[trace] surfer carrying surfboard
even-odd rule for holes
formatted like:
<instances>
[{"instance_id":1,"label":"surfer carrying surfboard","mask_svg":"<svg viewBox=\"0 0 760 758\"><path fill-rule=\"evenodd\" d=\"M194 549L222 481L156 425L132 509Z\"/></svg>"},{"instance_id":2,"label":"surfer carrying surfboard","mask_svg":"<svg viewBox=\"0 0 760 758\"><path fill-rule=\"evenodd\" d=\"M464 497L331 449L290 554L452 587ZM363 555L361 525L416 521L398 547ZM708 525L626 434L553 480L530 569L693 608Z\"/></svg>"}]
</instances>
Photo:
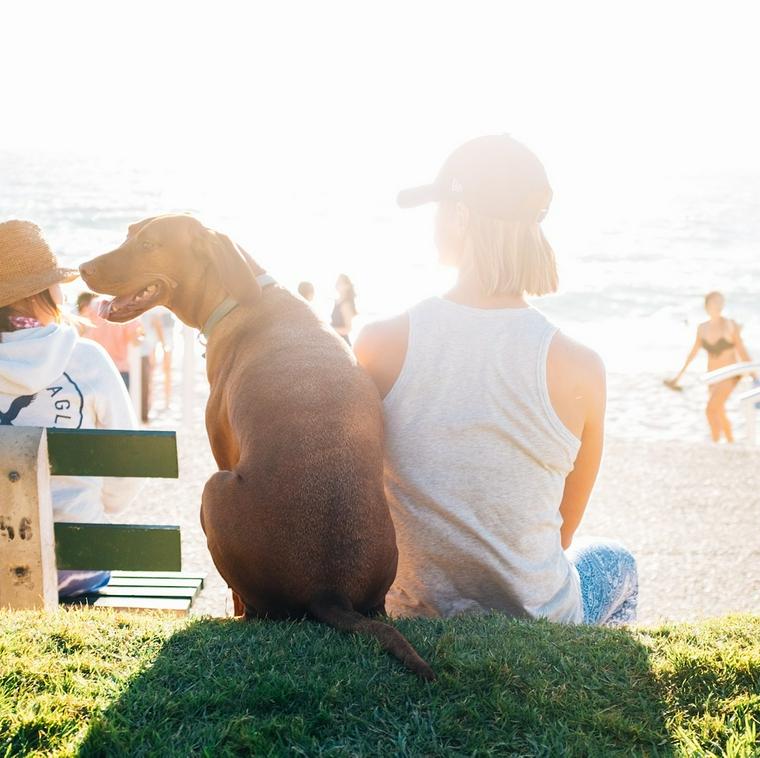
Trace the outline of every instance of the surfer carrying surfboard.
<instances>
[{"instance_id":1,"label":"surfer carrying surfboard","mask_svg":"<svg viewBox=\"0 0 760 758\"><path fill-rule=\"evenodd\" d=\"M698 325L695 341L681 369L675 377L664 382L672 390L681 390L680 379L701 349L705 349L708 357L707 370L712 371L726 367L738 362L751 360L742 339L740 325L722 315L725 299L720 292L714 291L705 295L705 309L710 319ZM731 424L726 414L725 403L740 380L741 376L734 376L710 385L706 414L710 428L712 440L717 443L723 436L728 443L734 441Z\"/></svg>"}]
</instances>

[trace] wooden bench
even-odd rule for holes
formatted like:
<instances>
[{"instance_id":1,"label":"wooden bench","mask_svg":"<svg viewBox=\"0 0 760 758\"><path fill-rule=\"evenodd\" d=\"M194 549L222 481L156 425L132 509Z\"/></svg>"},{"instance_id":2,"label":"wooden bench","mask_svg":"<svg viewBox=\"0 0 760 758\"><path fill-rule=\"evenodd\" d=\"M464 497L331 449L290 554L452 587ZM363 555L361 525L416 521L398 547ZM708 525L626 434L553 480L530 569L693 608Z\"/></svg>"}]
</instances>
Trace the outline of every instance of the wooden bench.
<instances>
[{"instance_id":1,"label":"wooden bench","mask_svg":"<svg viewBox=\"0 0 760 758\"><path fill-rule=\"evenodd\" d=\"M113 571L110 583L98 591L62 602L132 610L161 609L185 615L203 585L203 575L181 572L181 543L179 526L53 523L50 496L50 475L58 475L178 478L176 433L155 431L61 430L26 427L0 426L0 607L53 609L58 606L57 569Z\"/></svg>"}]
</instances>

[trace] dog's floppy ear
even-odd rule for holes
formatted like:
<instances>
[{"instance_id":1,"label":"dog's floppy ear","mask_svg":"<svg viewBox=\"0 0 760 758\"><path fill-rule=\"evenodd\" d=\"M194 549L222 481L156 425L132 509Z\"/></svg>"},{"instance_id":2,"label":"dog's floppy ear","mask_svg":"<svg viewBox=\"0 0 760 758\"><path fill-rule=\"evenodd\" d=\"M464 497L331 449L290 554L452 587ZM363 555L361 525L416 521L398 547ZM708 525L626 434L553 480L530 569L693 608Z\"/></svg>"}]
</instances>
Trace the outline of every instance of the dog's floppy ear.
<instances>
[{"instance_id":1,"label":"dog's floppy ear","mask_svg":"<svg viewBox=\"0 0 760 758\"><path fill-rule=\"evenodd\" d=\"M209 259L219 275L222 285L227 291L231 297L241 304L254 302L261 294L261 288L257 281L246 254L226 235L211 230L204 227L193 243L193 249Z\"/></svg>"}]
</instances>

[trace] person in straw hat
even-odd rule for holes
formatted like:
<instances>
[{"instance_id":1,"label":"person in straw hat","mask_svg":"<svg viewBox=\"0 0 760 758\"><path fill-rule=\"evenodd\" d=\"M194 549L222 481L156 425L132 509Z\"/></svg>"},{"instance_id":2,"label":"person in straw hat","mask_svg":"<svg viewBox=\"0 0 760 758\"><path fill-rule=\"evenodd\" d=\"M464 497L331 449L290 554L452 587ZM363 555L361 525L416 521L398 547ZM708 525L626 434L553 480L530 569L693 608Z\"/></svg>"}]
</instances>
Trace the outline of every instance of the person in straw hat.
<instances>
[{"instance_id":1,"label":"person in straw hat","mask_svg":"<svg viewBox=\"0 0 760 758\"><path fill-rule=\"evenodd\" d=\"M12 220L0 224L0 425L58 428L106 428L135 429L137 422L125 386L112 361L101 347L93 342L79 338L75 329L62 321L60 284L77 278L78 271L61 267L38 227L29 221ZM127 479L60 476L53 477L51 488L54 521L99 523L126 507L136 493L135 481ZM107 583L111 575L103 571L59 571L59 595L71 597L97 588Z\"/></svg>"}]
</instances>

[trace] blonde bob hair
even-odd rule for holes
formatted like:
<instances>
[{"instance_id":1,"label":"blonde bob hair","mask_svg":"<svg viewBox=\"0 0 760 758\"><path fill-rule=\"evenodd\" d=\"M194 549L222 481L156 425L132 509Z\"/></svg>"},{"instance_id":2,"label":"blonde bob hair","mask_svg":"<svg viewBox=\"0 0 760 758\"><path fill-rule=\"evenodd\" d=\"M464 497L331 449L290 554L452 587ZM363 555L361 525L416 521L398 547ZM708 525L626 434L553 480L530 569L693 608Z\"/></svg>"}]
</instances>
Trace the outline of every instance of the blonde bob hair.
<instances>
[{"instance_id":1,"label":"blonde bob hair","mask_svg":"<svg viewBox=\"0 0 760 758\"><path fill-rule=\"evenodd\" d=\"M537 221L517 220L502 220L488 217L470 210L460 268L474 274L485 295L543 295L555 292L558 286L558 275L554 251L546 239Z\"/></svg>"}]
</instances>

